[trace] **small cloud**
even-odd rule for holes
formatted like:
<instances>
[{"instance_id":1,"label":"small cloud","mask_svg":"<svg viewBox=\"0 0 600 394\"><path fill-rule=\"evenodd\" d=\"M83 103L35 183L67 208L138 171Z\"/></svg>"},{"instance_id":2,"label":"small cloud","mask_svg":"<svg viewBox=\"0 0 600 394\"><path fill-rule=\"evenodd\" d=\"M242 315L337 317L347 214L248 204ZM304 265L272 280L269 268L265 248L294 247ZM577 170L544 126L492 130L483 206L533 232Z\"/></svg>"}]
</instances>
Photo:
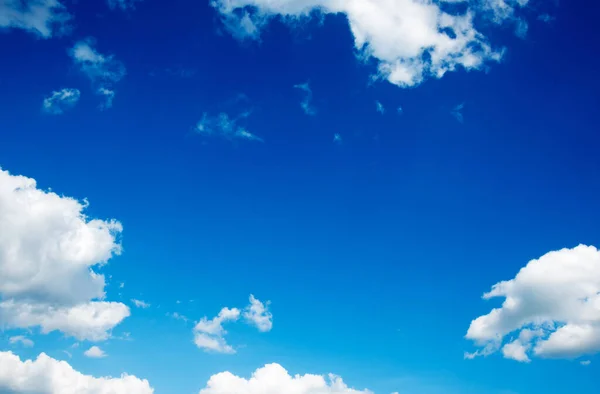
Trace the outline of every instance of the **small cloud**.
<instances>
[{"instance_id":1,"label":"small cloud","mask_svg":"<svg viewBox=\"0 0 600 394\"><path fill-rule=\"evenodd\" d=\"M141 300L133 299L131 299L131 301L137 308L141 308L145 309L150 307L151 306L150 304L145 302Z\"/></svg>"},{"instance_id":2,"label":"small cloud","mask_svg":"<svg viewBox=\"0 0 600 394\"><path fill-rule=\"evenodd\" d=\"M63 350L63 354L64 353L70 358L72 358L72 354L69 352L65 350Z\"/></svg>"},{"instance_id":3,"label":"small cloud","mask_svg":"<svg viewBox=\"0 0 600 394\"><path fill-rule=\"evenodd\" d=\"M120 287L121 289L125 287L125 283L123 282L122 281L119 285L119 289Z\"/></svg>"},{"instance_id":4,"label":"small cloud","mask_svg":"<svg viewBox=\"0 0 600 394\"><path fill-rule=\"evenodd\" d=\"M549 23L553 22L556 18L548 14L540 14L537 19L540 21L547 23Z\"/></svg>"},{"instance_id":5,"label":"small cloud","mask_svg":"<svg viewBox=\"0 0 600 394\"><path fill-rule=\"evenodd\" d=\"M397 111L396 111L398 115L402 115L403 113L403 108L400 106L398 106L397 109Z\"/></svg>"},{"instance_id":6,"label":"small cloud","mask_svg":"<svg viewBox=\"0 0 600 394\"><path fill-rule=\"evenodd\" d=\"M450 112L453 117L462 124L464 121L463 113L462 112L464 108L464 103L463 103L456 105Z\"/></svg>"},{"instance_id":7,"label":"small cloud","mask_svg":"<svg viewBox=\"0 0 600 394\"><path fill-rule=\"evenodd\" d=\"M107 356L107 354L101 349L97 346L93 346L86 351L84 353L85 356L91 358L103 358Z\"/></svg>"},{"instance_id":8,"label":"small cloud","mask_svg":"<svg viewBox=\"0 0 600 394\"><path fill-rule=\"evenodd\" d=\"M376 109L378 113L383 114L385 113L385 109L383 105L380 101L376 101Z\"/></svg>"},{"instance_id":9,"label":"small cloud","mask_svg":"<svg viewBox=\"0 0 600 394\"><path fill-rule=\"evenodd\" d=\"M583 361L582 361L579 363L583 366L588 366L592 363L591 362L590 360L585 360Z\"/></svg>"},{"instance_id":10,"label":"small cloud","mask_svg":"<svg viewBox=\"0 0 600 394\"><path fill-rule=\"evenodd\" d=\"M228 140L242 140L264 142L263 139L250 132L245 128L238 125L239 120L246 118L251 114L249 112L245 112L236 118L232 118L227 114L223 112L216 116L211 116L204 112L202 119L196 124L194 130L196 133L206 137L219 137Z\"/></svg>"},{"instance_id":11,"label":"small cloud","mask_svg":"<svg viewBox=\"0 0 600 394\"><path fill-rule=\"evenodd\" d=\"M259 331L263 332L267 332L271 330L273 324L272 322L273 318L272 314L268 309L270 301L263 303L257 299L251 294L249 298L250 304L245 308L243 316L248 323L257 327Z\"/></svg>"},{"instance_id":12,"label":"small cloud","mask_svg":"<svg viewBox=\"0 0 600 394\"><path fill-rule=\"evenodd\" d=\"M529 28L528 23L524 20L519 18L516 22L515 34L520 38L524 39L527 35L528 29Z\"/></svg>"},{"instance_id":13,"label":"small cloud","mask_svg":"<svg viewBox=\"0 0 600 394\"><path fill-rule=\"evenodd\" d=\"M95 40L91 39L78 41L69 52L75 64L79 66L80 70L93 82L99 82L103 84L114 83L118 82L125 76L126 72L125 66L119 61L115 59L114 55L104 55L100 53L94 48Z\"/></svg>"},{"instance_id":14,"label":"small cloud","mask_svg":"<svg viewBox=\"0 0 600 394\"><path fill-rule=\"evenodd\" d=\"M118 9L116 8L123 10L121 11L126 11L130 10L135 9L135 3L136 3L142 0L107 0L108 5L111 10Z\"/></svg>"},{"instance_id":15,"label":"small cloud","mask_svg":"<svg viewBox=\"0 0 600 394\"><path fill-rule=\"evenodd\" d=\"M194 342L198 348L202 349L209 352L214 352L227 354L231 354L235 353L235 349L226 343L224 336L227 333L222 326L223 323L230 321L238 321L240 314L240 310L236 308L223 308L216 317L210 320L206 317L203 317L196 325L193 330L194 334Z\"/></svg>"},{"instance_id":16,"label":"small cloud","mask_svg":"<svg viewBox=\"0 0 600 394\"><path fill-rule=\"evenodd\" d=\"M341 144L342 142L342 137L339 133L335 133L333 138L333 142L337 144Z\"/></svg>"},{"instance_id":17,"label":"small cloud","mask_svg":"<svg viewBox=\"0 0 600 394\"><path fill-rule=\"evenodd\" d=\"M97 91L97 95L104 96L105 100L104 103L99 104L99 109L101 110L105 110L111 108L113 104L113 102L115 95L115 91L104 87L100 87Z\"/></svg>"},{"instance_id":18,"label":"small cloud","mask_svg":"<svg viewBox=\"0 0 600 394\"><path fill-rule=\"evenodd\" d=\"M301 103L301 107L305 113L305 114L313 116L316 115L316 111L312 104L312 95L313 97L312 91L310 87L309 82L306 83L294 85L294 88L299 89L305 92L305 96Z\"/></svg>"},{"instance_id":19,"label":"small cloud","mask_svg":"<svg viewBox=\"0 0 600 394\"><path fill-rule=\"evenodd\" d=\"M20 344L25 347L32 347L34 346L34 342L26 337L21 335L17 336L13 336L9 338L9 343L12 345Z\"/></svg>"},{"instance_id":20,"label":"small cloud","mask_svg":"<svg viewBox=\"0 0 600 394\"><path fill-rule=\"evenodd\" d=\"M167 313L166 315L176 320L180 320L186 322L190 321L189 320L186 316L183 315L178 313L179 312L176 312L172 313Z\"/></svg>"},{"instance_id":21,"label":"small cloud","mask_svg":"<svg viewBox=\"0 0 600 394\"><path fill-rule=\"evenodd\" d=\"M50 96L45 98L43 102L42 108L45 113L56 115L61 114L65 111L72 108L76 105L80 98L80 91L77 89L65 88L58 91L53 91Z\"/></svg>"}]
</instances>

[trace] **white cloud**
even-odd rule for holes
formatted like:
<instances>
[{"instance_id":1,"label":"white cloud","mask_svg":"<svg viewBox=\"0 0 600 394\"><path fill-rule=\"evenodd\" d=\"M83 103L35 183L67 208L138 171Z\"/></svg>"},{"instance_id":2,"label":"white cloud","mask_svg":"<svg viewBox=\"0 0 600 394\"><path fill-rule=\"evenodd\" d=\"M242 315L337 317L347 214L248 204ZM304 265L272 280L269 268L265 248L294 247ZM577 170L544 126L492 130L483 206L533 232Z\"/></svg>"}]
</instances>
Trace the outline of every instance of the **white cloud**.
<instances>
[{"instance_id":1,"label":"white cloud","mask_svg":"<svg viewBox=\"0 0 600 394\"><path fill-rule=\"evenodd\" d=\"M104 110L112 108L115 95L116 94L114 90L106 88L107 87L101 87L95 92L99 95L104 97L105 101L99 105L99 110Z\"/></svg>"},{"instance_id":2,"label":"white cloud","mask_svg":"<svg viewBox=\"0 0 600 394\"><path fill-rule=\"evenodd\" d=\"M415 0L213 0L212 4L219 12L225 27L237 39L259 39L262 29L272 19L278 17L292 25L317 13L322 15L333 14L345 14L354 39L354 44L361 58L374 58L378 65L377 76L401 87L415 86L428 78L440 78L446 73L457 69L476 70L484 68L488 63L501 61L504 49L494 49L486 36L477 29L475 20L490 19L497 25L517 23L521 19L515 14L529 1L525 0L481 0L463 3L464 12L448 11L447 1Z\"/></svg>"},{"instance_id":3,"label":"white cloud","mask_svg":"<svg viewBox=\"0 0 600 394\"><path fill-rule=\"evenodd\" d=\"M223 308L216 317L210 320L207 317L203 317L196 325L193 330L194 334L194 341L197 346L203 350L221 353L226 353L231 354L236 352L231 346L227 344L223 337L227 333L221 324L231 321L237 321L240 316L240 310L236 308Z\"/></svg>"},{"instance_id":4,"label":"white cloud","mask_svg":"<svg viewBox=\"0 0 600 394\"><path fill-rule=\"evenodd\" d=\"M135 3L136 3L142 0L107 0L108 5L110 9L114 9L113 10L118 8L124 11L130 10L135 8Z\"/></svg>"},{"instance_id":5,"label":"white cloud","mask_svg":"<svg viewBox=\"0 0 600 394\"><path fill-rule=\"evenodd\" d=\"M584 360L579 363L583 366L588 366L592 363L591 362L590 360Z\"/></svg>"},{"instance_id":6,"label":"white cloud","mask_svg":"<svg viewBox=\"0 0 600 394\"><path fill-rule=\"evenodd\" d=\"M385 109L382 103L378 101L375 102L376 106L376 111L381 114L383 114L385 113Z\"/></svg>"},{"instance_id":7,"label":"white cloud","mask_svg":"<svg viewBox=\"0 0 600 394\"><path fill-rule=\"evenodd\" d=\"M10 352L0 352L0 392L19 393L56 394L150 394L154 392L147 380L143 380L131 375L123 374L120 378L105 377L97 378L89 375L85 375L75 370L67 362L55 360L43 353L35 360L22 361L19 357Z\"/></svg>"},{"instance_id":8,"label":"white cloud","mask_svg":"<svg viewBox=\"0 0 600 394\"><path fill-rule=\"evenodd\" d=\"M199 394L277 394L282 393L305 394L372 394L369 390L360 391L348 387L339 376L330 374L327 379L319 375L312 375L308 374L291 376L283 367L277 364L270 364L256 370L250 379L236 376L229 372L224 372L211 376L205 388L201 389Z\"/></svg>"},{"instance_id":9,"label":"white cloud","mask_svg":"<svg viewBox=\"0 0 600 394\"><path fill-rule=\"evenodd\" d=\"M13 336L9 338L9 343L12 345L19 344L19 343L26 347L32 347L34 346L34 342L30 339L24 336L20 335L18 336Z\"/></svg>"},{"instance_id":10,"label":"white cloud","mask_svg":"<svg viewBox=\"0 0 600 394\"><path fill-rule=\"evenodd\" d=\"M93 346L84 352L85 356L89 358L103 358L107 356L105 352L97 346Z\"/></svg>"},{"instance_id":11,"label":"white cloud","mask_svg":"<svg viewBox=\"0 0 600 394\"><path fill-rule=\"evenodd\" d=\"M150 304L145 302L141 300L133 299L131 299L131 300L137 308L141 308L145 309L150 307Z\"/></svg>"},{"instance_id":12,"label":"white cloud","mask_svg":"<svg viewBox=\"0 0 600 394\"><path fill-rule=\"evenodd\" d=\"M180 321L188 322L189 319L185 316L177 312L173 312L175 313L167 313L166 315L176 320L182 320Z\"/></svg>"},{"instance_id":13,"label":"white cloud","mask_svg":"<svg viewBox=\"0 0 600 394\"><path fill-rule=\"evenodd\" d=\"M60 34L67 28L66 23L71 19L71 15L67 13L64 5L58 0L0 0L0 29L22 29L35 34L42 38L50 38L56 33Z\"/></svg>"},{"instance_id":14,"label":"white cloud","mask_svg":"<svg viewBox=\"0 0 600 394\"><path fill-rule=\"evenodd\" d=\"M398 106L397 109L397 114L402 115L403 113L403 108L400 106Z\"/></svg>"},{"instance_id":15,"label":"white cloud","mask_svg":"<svg viewBox=\"0 0 600 394\"><path fill-rule=\"evenodd\" d=\"M339 144L343 143L342 142L342 137L339 133L335 133L333 139L334 143Z\"/></svg>"},{"instance_id":16,"label":"white cloud","mask_svg":"<svg viewBox=\"0 0 600 394\"><path fill-rule=\"evenodd\" d=\"M263 139L253 134L243 127L238 125L240 120L249 116L249 113L244 113L236 118L232 118L227 114L223 112L216 116L210 116L206 113L204 113L202 118L196 125L194 131L199 134L206 137L219 137L228 140L243 140L263 142Z\"/></svg>"},{"instance_id":17,"label":"white cloud","mask_svg":"<svg viewBox=\"0 0 600 394\"><path fill-rule=\"evenodd\" d=\"M44 333L57 330L80 339L102 340L107 338L111 329L129 315L129 308L121 303L98 301L104 299L105 277L92 269L106 264L112 256L120 253L121 247L117 239L122 229L121 223L113 220L88 219L84 213L87 203L36 188L35 179L12 175L0 169L0 273L0 325L10 328L25 328L39 326Z\"/></svg>"},{"instance_id":18,"label":"white cloud","mask_svg":"<svg viewBox=\"0 0 600 394\"><path fill-rule=\"evenodd\" d=\"M257 327L259 331L263 332L267 332L271 330L273 325L272 321L273 319L272 313L268 309L270 302L269 300L264 304L252 295L250 295L249 301L250 303L245 309L243 314L244 318L248 323Z\"/></svg>"},{"instance_id":19,"label":"white cloud","mask_svg":"<svg viewBox=\"0 0 600 394\"><path fill-rule=\"evenodd\" d=\"M513 279L500 282L493 286L490 292L483 294L484 299L503 297L504 301L501 307L492 309L490 313L479 317L471 322L466 337L484 349L474 352L473 356L490 354L502 348L505 357L527 362L531 356L554 358L574 358L587 354L594 354L600 352L600 252L593 246L580 245L574 248L550 252L535 260L531 260ZM513 333L519 333L518 339L502 346L507 336Z\"/></svg>"},{"instance_id":20,"label":"white cloud","mask_svg":"<svg viewBox=\"0 0 600 394\"><path fill-rule=\"evenodd\" d=\"M312 104L312 95L313 97L312 91L308 82L305 83L294 85L294 88L302 90L305 94L304 98L301 103L301 107L305 113L305 114L310 115L316 115L316 111Z\"/></svg>"},{"instance_id":21,"label":"white cloud","mask_svg":"<svg viewBox=\"0 0 600 394\"><path fill-rule=\"evenodd\" d=\"M58 91L53 91L52 94L44 99L42 107L43 111L44 111L50 114L62 114L64 111L72 108L76 105L80 98L80 91L77 89L69 88L65 88Z\"/></svg>"},{"instance_id":22,"label":"white cloud","mask_svg":"<svg viewBox=\"0 0 600 394\"><path fill-rule=\"evenodd\" d=\"M115 59L114 55L104 55L99 53L94 47L95 42L91 39L77 41L70 51L70 54L74 62L79 66L81 70L88 78L94 82L106 83L114 83L119 81L126 75L126 70L123 64L119 61Z\"/></svg>"}]
</instances>

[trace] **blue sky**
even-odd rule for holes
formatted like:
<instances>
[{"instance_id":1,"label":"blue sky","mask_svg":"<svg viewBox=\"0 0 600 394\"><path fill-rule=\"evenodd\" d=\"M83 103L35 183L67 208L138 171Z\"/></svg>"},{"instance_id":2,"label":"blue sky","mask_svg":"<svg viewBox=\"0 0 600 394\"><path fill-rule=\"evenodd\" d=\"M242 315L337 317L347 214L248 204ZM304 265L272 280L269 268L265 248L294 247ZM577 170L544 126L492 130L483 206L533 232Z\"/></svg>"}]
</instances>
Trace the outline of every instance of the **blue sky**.
<instances>
[{"instance_id":1,"label":"blue sky","mask_svg":"<svg viewBox=\"0 0 600 394\"><path fill-rule=\"evenodd\" d=\"M339 375L347 388L324 382L321 391L302 389L300 380L290 380L285 390L302 394L329 393L472 394L595 393L600 349L600 268L597 201L599 84L594 4L581 2L476 0L454 3L399 1L250 1L106 1L0 0L0 168L0 263L0 365L9 370L27 360L63 361L88 377L132 375L147 380L156 393L276 394L251 386L232 387L226 375L209 384L212 375L227 371L246 380L258 369L275 362L292 374ZM81 305L108 308L120 317L103 327L72 326ZM455 52L434 61L443 50L441 18L432 28L424 21L432 10L452 17ZM23 393L33 388L0 373L0 392ZM149 393L115 388L95 392L93 381L81 393ZM38 383L40 393L64 393L70 387ZM220 326L213 320L224 307L238 310ZM481 299L496 283L512 280L492 299ZM85 357L92 345L101 349L106 357ZM71 246L81 266L64 262ZM218 341L212 349L198 345L198 337ZM483 318L507 299L496 320ZM57 310L72 311L65 323L51 313ZM281 371L272 368L262 375L272 383ZM37 180L37 186L21 184L17 174ZM459 38L475 31L479 35L465 46ZM28 208L35 201L50 204L40 212ZM386 22L392 10L404 24ZM90 269L105 276L105 284L89 275ZM364 48L356 48L361 32L367 37ZM251 294L260 305L258 310L249 308ZM34 342L33 347L18 341L21 336ZM149 307L137 307L132 299L144 301ZM109 227L113 217L123 229ZM37 7L50 13L30 13Z\"/></svg>"}]
</instances>

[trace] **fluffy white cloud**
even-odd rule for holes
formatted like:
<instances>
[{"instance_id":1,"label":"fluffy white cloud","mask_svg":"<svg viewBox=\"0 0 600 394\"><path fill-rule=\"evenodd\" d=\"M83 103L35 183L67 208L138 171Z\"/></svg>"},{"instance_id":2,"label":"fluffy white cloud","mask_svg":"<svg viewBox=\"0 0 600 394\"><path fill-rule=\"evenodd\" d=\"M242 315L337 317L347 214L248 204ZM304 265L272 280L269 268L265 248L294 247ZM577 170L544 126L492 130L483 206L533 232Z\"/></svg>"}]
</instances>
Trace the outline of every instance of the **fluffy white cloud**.
<instances>
[{"instance_id":1,"label":"fluffy white cloud","mask_svg":"<svg viewBox=\"0 0 600 394\"><path fill-rule=\"evenodd\" d=\"M79 339L102 340L108 337L108 331L129 315L129 308L121 303L100 301L104 298L105 277L92 269L104 265L114 255L122 251L117 238L122 229L121 224L114 220L88 219L84 213L87 203L36 188L36 180L27 177L10 175L7 171L0 170L0 273L0 324L7 327L20 328L39 326L45 334L56 329Z\"/></svg>"},{"instance_id":2,"label":"fluffy white cloud","mask_svg":"<svg viewBox=\"0 0 600 394\"><path fill-rule=\"evenodd\" d=\"M462 68L467 70L482 69L487 63L500 61L504 50L492 48L487 37L477 30L474 22L477 16L492 20L495 24L513 23L523 33L527 22L516 16L516 11L527 4L528 0L476 0L472 1L396 0L213 0L212 4L219 12L226 28L237 38L259 38L263 27L274 17L280 17L285 21L297 21L316 12L322 14L342 14L346 16L354 38L355 46L362 58L374 58L378 64L378 76L394 84L405 87L417 85L429 77L440 78L447 72ZM459 7L452 3L461 3Z\"/></svg>"},{"instance_id":3,"label":"fluffy white cloud","mask_svg":"<svg viewBox=\"0 0 600 394\"><path fill-rule=\"evenodd\" d=\"M250 295L249 300L249 304L246 308L243 315L245 320L250 324L256 326L260 332L267 332L271 330L273 324L272 322L273 318L272 314L268 309L270 302L269 300L264 304L259 300L254 297L254 295Z\"/></svg>"},{"instance_id":4,"label":"fluffy white cloud","mask_svg":"<svg viewBox=\"0 0 600 394\"><path fill-rule=\"evenodd\" d=\"M51 38L53 34L62 32L65 28L67 23L71 17L66 11L65 6L58 0L0 0L0 29L8 29L13 28L22 29L33 33L43 38Z\"/></svg>"},{"instance_id":5,"label":"fluffy white cloud","mask_svg":"<svg viewBox=\"0 0 600 394\"><path fill-rule=\"evenodd\" d=\"M56 360L43 353L35 360L21 361L19 357L10 352L0 352L0 392L16 393L59 394L152 394L154 391L147 380L143 380L133 376L125 374L118 378L104 377L97 378L83 374L75 370L66 362Z\"/></svg>"},{"instance_id":6,"label":"fluffy white cloud","mask_svg":"<svg viewBox=\"0 0 600 394\"><path fill-rule=\"evenodd\" d=\"M52 94L44 99L42 107L43 111L44 111L50 114L62 114L66 110L70 109L76 105L80 98L80 91L77 89L69 88L65 88L58 91L53 91Z\"/></svg>"},{"instance_id":7,"label":"fluffy white cloud","mask_svg":"<svg viewBox=\"0 0 600 394\"><path fill-rule=\"evenodd\" d=\"M305 113L305 114L310 115L316 115L316 111L312 105L312 95L313 97L312 91L308 82L306 83L294 85L294 88L302 90L305 94L304 98L301 103L301 107Z\"/></svg>"},{"instance_id":8,"label":"fluffy white cloud","mask_svg":"<svg viewBox=\"0 0 600 394\"><path fill-rule=\"evenodd\" d=\"M240 310L236 308L223 308L215 318L209 320L207 317L203 317L196 325L193 330L194 334L194 341L197 346L203 350L221 353L226 353L231 354L236 352L230 345L228 345L223 337L227 333L221 324L231 321L238 321L240 314Z\"/></svg>"},{"instance_id":9,"label":"fluffy white cloud","mask_svg":"<svg viewBox=\"0 0 600 394\"><path fill-rule=\"evenodd\" d=\"M84 352L85 356L89 358L103 358L107 356L105 352L100 348L97 346L93 346Z\"/></svg>"},{"instance_id":10,"label":"fluffy white cloud","mask_svg":"<svg viewBox=\"0 0 600 394\"><path fill-rule=\"evenodd\" d=\"M30 339L24 336L20 335L18 336L13 336L9 338L9 343L12 345L19 344L19 343L26 347L32 347L34 346L34 342Z\"/></svg>"},{"instance_id":11,"label":"fluffy white cloud","mask_svg":"<svg viewBox=\"0 0 600 394\"><path fill-rule=\"evenodd\" d=\"M235 118L231 118L227 113L221 113L217 116L211 116L204 112L202 119L196 124L194 131L199 134L206 137L218 137L229 140L243 140L263 142L262 138L259 137L250 132L245 128L238 125L240 120L249 116L248 111Z\"/></svg>"},{"instance_id":12,"label":"fluffy white cloud","mask_svg":"<svg viewBox=\"0 0 600 394\"><path fill-rule=\"evenodd\" d=\"M574 248L550 252L535 260L531 260L513 279L500 282L493 286L491 291L483 295L484 300L503 296L504 301L501 307L492 309L489 314L479 317L471 322L466 336L482 348L468 357L491 354L501 348L505 357L526 362L533 356L553 358L575 358L582 355L600 352L600 252L593 246L580 245ZM517 338L505 343L505 338L518 332Z\"/></svg>"},{"instance_id":13,"label":"fluffy white cloud","mask_svg":"<svg viewBox=\"0 0 600 394\"><path fill-rule=\"evenodd\" d=\"M282 393L297 394L373 394L368 390L359 391L348 387L340 377L330 374L327 379L319 375L312 375L308 374L291 376L283 367L277 364L270 364L256 370L250 379L239 377L229 372L225 372L214 375L210 378L205 388L201 389L199 394L278 394Z\"/></svg>"}]
</instances>

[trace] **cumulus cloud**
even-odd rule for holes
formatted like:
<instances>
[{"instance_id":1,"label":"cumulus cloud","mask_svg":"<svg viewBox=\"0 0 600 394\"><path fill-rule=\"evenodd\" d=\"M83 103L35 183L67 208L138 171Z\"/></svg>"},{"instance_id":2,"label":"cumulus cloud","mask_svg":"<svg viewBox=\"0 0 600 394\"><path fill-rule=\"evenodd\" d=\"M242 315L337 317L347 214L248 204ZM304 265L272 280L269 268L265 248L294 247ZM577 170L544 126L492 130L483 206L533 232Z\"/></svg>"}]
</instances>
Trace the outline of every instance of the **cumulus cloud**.
<instances>
[{"instance_id":1,"label":"cumulus cloud","mask_svg":"<svg viewBox=\"0 0 600 394\"><path fill-rule=\"evenodd\" d=\"M574 248L549 252L538 259L531 260L513 279L495 284L490 291L483 295L484 300L500 297L505 299L501 307L492 309L490 313L479 317L471 322L466 337L481 348L467 357L491 354L501 349L505 357L526 362L533 356L551 358L575 358L588 354L600 353L600 252L593 246L580 245Z\"/></svg>"},{"instance_id":2,"label":"cumulus cloud","mask_svg":"<svg viewBox=\"0 0 600 394\"><path fill-rule=\"evenodd\" d=\"M268 309L270 301L263 303L254 297L254 295L250 295L249 301L250 303L246 308L243 315L245 320L250 324L256 326L260 332L267 332L271 330L273 324L272 322L273 318L272 314Z\"/></svg>"},{"instance_id":3,"label":"cumulus cloud","mask_svg":"<svg viewBox=\"0 0 600 394\"><path fill-rule=\"evenodd\" d=\"M65 88L58 91L53 91L52 94L44 99L42 107L43 111L50 114L61 114L65 111L72 108L76 105L80 98L80 91L77 89L69 88Z\"/></svg>"},{"instance_id":4,"label":"cumulus cloud","mask_svg":"<svg viewBox=\"0 0 600 394\"><path fill-rule=\"evenodd\" d=\"M221 324L231 321L237 321L240 316L240 310L236 308L223 308L215 318L209 320L207 317L203 317L196 325L193 330L194 334L194 343L200 348L206 351L210 351L220 353L225 353L230 354L235 353L235 349L226 343L224 336L227 333Z\"/></svg>"},{"instance_id":5,"label":"cumulus cloud","mask_svg":"<svg viewBox=\"0 0 600 394\"><path fill-rule=\"evenodd\" d=\"M59 34L65 31L67 22L71 19L71 16L66 10L65 6L58 0L0 0L0 30L5 29L22 29L30 32L42 38L49 38L57 33Z\"/></svg>"},{"instance_id":6,"label":"cumulus cloud","mask_svg":"<svg viewBox=\"0 0 600 394\"><path fill-rule=\"evenodd\" d=\"M137 308L141 308L145 309L150 307L150 304L145 302L141 300L135 299L131 299L131 301Z\"/></svg>"},{"instance_id":7,"label":"cumulus cloud","mask_svg":"<svg viewBox=\"0 0 600 394\"><path fill-rule=\"evenodd\" d=\"M106 264L111 257L120 253L121 248L118 237L123 227L115 220L88 219L84 213L87 203L51 192L38 189L34 179L13 175L0 169L0 273L0 325L9 328L39 327L45 333L57 330L79 339L102 340L108 338L110 330L130 314L129 308L121 303L103 301L104 297L105 277L92 269Z\"/></svg>"},{"instance_id":8,"label":"cumulus cloud","mask_svg":"<svg viewBox=\"0 0 600 394\"><path fill-rule=\"evenodd\" d=\"M304 93L304 98L301 103L301 107L305 114L310 115L316 115L316 111L312 105L312 95L313 97L312 91L308 82L305 83L294 85L294 88L302 90Z\"/></svg>"},{"instance_id":9,"label":"cumulus cloud","mask_svg":"<svg viewBox=\"0 0 600 394\"><path fill-rule=\"evenodd\" d=\"M461 68L467 70L480 70L488 64L500 61L503 55L503 49L493 47L486 36L479 31L475 21L486 19L497 25L521 23L516 31L523 32L524 21L517 13L527 4L529 0L478 0L470 1L394 0L213 0L212 4L219 13L226 29L237 39L259 39L264 26L272 19L278 17L293 24L309 18L314 14L345 14L354 39L354 45L361 58L374 59L377 64L377 76L399 86L406 87L418 85L427 78L441 78L444 74Z\"/></svg>"},{"instance_id":10,"label":"cumulus cloud","mask_svg":"<svg viewBox=\"0 0 600 394\"><path fill-rule=\"evenodd\" d=\"M84 352L85 356L89 358L103 358L107 356L105 352L100 348L97 346L93 346Z\"/></svg>"},{"instance_id":11,"label":"cumulus cloud","mask_svg":"<svg viewBox=\"0 0 600 394\"><path fill-rule=\"evenodd\" d=\"M43 353L38 356L36 360L21 361L19 357L11 352L0 352L0 392L50 394L64 393L91 394L152 394L154 391L147 380L143 380L131 375L123 374L119 378L105 377L97 378L89 375L85 375L75 370L67 362L55 360Z\"/></svg>"},{"instance_id":12,"label":"cumulus cloud","mask_svg":"<svg viewBox=\"0 0 600 394\"><path fill-rule=\"evenodd\" d=\"M292 376L281 366L277 364L270 364L256 370L249 379L236 376L229 372L224 372L211 376L205 388L201 389L199 394L274 394L283 393L306 394L373 394L368 390L356 390L348 387L339 376L330 374L327 379L322 376L309 374Z\"/></svg>"},{"instance_id":13,"label":"cumulus cloud","mask_svg":"<svg viewBox=\"0 0 600 394\"><path fill-rule=\"evenodd\" d=\"M34 346L34 342L30 339L24 336L20 335L18 336L13 336L9 338L9 342L11 345L20 344L26 347L32 347Z\"/></svg>"},{"instance_id":14,"label":"cumulus cloud","mask_svg":"<svg viewBox=\"0 0 600 394\"><path fill-rule=\"evenodd\" d=\"M217 137L228 140L242 140L263 142L263 139L250 132L244 127L239 125L240 120L248 117L249 113L247 112L242 114L236 118L232 118L226 113L222 112L215 116L211 116L205 112L202 118L196 125L194 131L198 134L207 137Z\"/></svg>"}]
</instances>

